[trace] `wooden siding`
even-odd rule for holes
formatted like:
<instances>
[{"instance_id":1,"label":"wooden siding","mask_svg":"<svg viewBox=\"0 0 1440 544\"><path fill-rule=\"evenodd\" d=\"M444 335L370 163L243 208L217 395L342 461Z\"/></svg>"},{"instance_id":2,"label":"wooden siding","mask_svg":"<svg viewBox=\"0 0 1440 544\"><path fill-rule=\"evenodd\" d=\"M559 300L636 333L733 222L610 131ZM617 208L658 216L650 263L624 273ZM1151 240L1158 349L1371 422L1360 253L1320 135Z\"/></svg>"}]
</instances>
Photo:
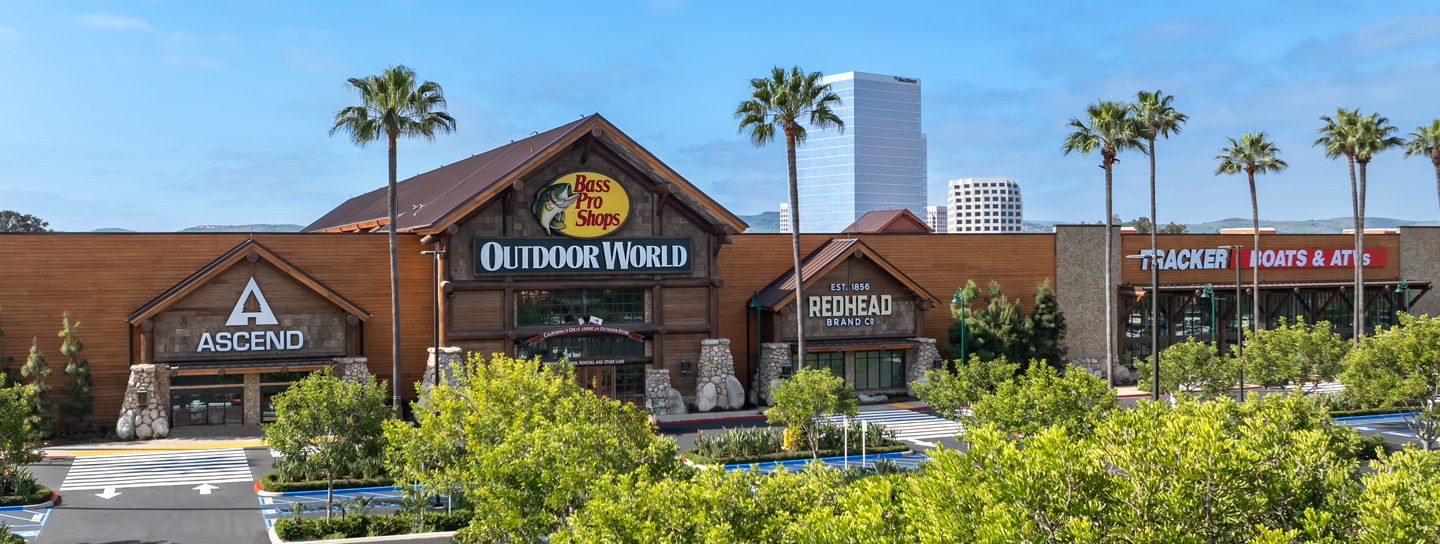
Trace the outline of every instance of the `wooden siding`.
<instances>
[{"instance_id":1,"label":"wooden siding","mask_svg":"<svg viewBox=\"0 0 1440 544\"><path fill-rule=\"evenodd\" d=\"M664 324L704 324L707 320L707 304L708 290L704 288L673 288L663 290L664 308Z\"/></svg>"},{"instance_id":2,"label":"wooden siding","mask_svg":"<svg viewBox=\"0 0 1440 544\"><path fill-rule=\"evenodd\" d=\"M940 299L937 308L925 312L923 336L936 339L941 345L948 344L948 329L951 323L948 303L955 289L972 280L983 289L992 280L999 282L1012 300L1018 296L1027 312L1033 308L1036 286L1047 279L1054 285L1055 265L1055 240L1052 234L1034 234L872 235L806 234L801 236L802 256L807 255L828 239L858 237L905 274ZM717 266L725 285L720 291L720 337L731 339L737 375L748 388L756 368L755 311L746 305L753 293L763 288L793 266L790 234L742 234L732 236L733 244L722 246Z\"/></svg>"},{"instance_id":3,"label":"wooden siding","mask_svg":"<svg viewBox=\"0 0 1440 544\"><path fill-rule=\"evenodd\" d=\"M504 291L491 291L483 292L465 291L455 293L449 304L452 304L450 330L469 330L500 329L504 327L503 320Z\"/></svg>"},{"instance_id":4,"label":"wooden siding","mask_svg":"<svg viewBox=\"0 0 1440 544\"><path fill-rule=\"evenodd\" d=\"M1261 234L1260 249L1354 249L1353 236L1340 234ZM1161 249L1204 249L1227 245L1243 245L1248 248L1254 244L1254 235L1161 235L1157 236L1157 247ZM1305 281L1328 280L1353 281L1353 267L1290 269L1261 269L1260 281ZM1365 274L1368 279L1394 279L1400 276L1400 236L1394 234L1372 235L1365 235L1365 249L1383 248L1387 250L1386 266L1382 267L1366 267ZM1203 270L1159 270L1159 283L1233 283L1235 276L1234 268ZM1149 269L1142 269L1141 259L1123 259L1121 284L1148 284L1151 278ZM1121 240L1124 255L1137 255L1150 248L1149 235L1122 235ZM1244 268L1242 272L1242 282L1252 281L1251 268Z\"/></svg>"},{"instance_id":5,"label":"wooden siding","mask_svg":"<svg viewBox=\"0 0 1440 544\"><path fill-rule=\"evenodd\" d=\"M15 357L11 367L18 368L27 357L31 339L35 337L55 373L48 381L60 396L69 377L63 374L64 358L59 353L58 332L62 313L68 310L72 319L81 322L80 334L95 382L95 424L103 429L115 422L131 364L140 362L138 327L132 340L126 316L251 236L243 233L165 234L0 234L0 255L6 256L6 266L0 266L0 327L6 334L0 345L0 357ZM391 313L387 238L382 234L254 234L254 238L303 271L375 315L363 325L364 352L372 372L382 379L390 379ZM399 236L402 332L402 379L411 384L421 378L431 337L429 257L421 255L418 235ZM401 387L408 399L415 393L413 387Z\"/></svg>"}]
</instances>

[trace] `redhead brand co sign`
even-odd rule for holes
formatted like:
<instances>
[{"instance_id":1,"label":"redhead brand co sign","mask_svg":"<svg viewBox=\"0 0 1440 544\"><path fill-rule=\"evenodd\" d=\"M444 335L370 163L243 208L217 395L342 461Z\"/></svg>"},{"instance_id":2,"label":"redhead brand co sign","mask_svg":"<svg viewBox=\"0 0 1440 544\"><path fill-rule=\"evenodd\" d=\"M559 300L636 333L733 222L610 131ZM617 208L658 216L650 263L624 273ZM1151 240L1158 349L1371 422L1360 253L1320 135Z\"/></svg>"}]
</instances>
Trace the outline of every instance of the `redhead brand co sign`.
<instances>
[{"instance_id":1,"label":"redhead brand co sign","mask_svg":"<svg viewBox=\"0 0 1440 544\"><path fill-rule=\"evenodd\" d=\"M1258 264L1260 268L1268 269L1281 268L1336 268L1353 266L1354 249L1328 249L1307 248L1303 249L1261 249L1258 254L1252 249L1241 249L1240 261L1244 268L1253 268ZM1157 250L1155 261L1159 270L1234 269L1235 263L1230 250L1210 248ZM1387 258L1387 248L1365 249L1363 263L1364 267L1385 267ZM1141 259L1141 270L1148 270L1150 259ZM1139 255L1151 255L1150 250L1141 250Z\"/></svg>"},{"instance_id":2,"label":"redhead brand co sign","mask_svg":"<svg viewBox=\"0 0 1440 544\"><path fill-rule=\"evenodd\" d=\"M577 239L595 239L613 234L628 218L630 207L628 195L620 183L605 175L594 172L583 171L564 174L539 189L532 204L531 210L548 236L558 234Z\"/></svg>"},{"instance_id":3,"label":"redhead brand co sign","mask_svg":"<svg viewBox=\"0 0 1440 544\"><path fill-rule=\"evenodd\" d=\"M481 275L509 275L587 273L646 273L689 272L691 268L690 238L629 238L611 241L592 241L549 238L508 238L480 239L475 240L475 273Z\"/></svg>"}]
</instances>

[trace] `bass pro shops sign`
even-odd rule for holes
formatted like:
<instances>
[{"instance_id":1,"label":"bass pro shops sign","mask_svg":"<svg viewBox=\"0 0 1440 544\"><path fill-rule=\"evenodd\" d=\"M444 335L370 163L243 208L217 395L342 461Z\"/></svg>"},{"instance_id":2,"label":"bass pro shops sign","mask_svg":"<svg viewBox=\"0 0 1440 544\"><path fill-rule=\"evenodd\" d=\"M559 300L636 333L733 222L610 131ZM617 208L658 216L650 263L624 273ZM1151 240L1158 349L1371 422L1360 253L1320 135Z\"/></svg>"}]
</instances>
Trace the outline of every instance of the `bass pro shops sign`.
<instances>
[{"instance_id":1,"label":"bass pro shops sign","mask_svg":"<svg viewBox=\"0 0 1440 544\"><path fill-rule=\"evenodd\" d=\"M1247 249L1240 250L1240 262L1243 268L1257 267L1264 269L1293 268L1338 268L1354 266L1354 249L1316 248L1298 249L1262 249L1258 251ZM1155 262L1160 270L1234 269L1235 265L1232 252L1226 249L1208 248L1157 250ZM1387 259L1387 248L1365 249L1362 263L1364 267L1385 267ZM1149 270L1150 259L1141 259L1141 270ZM1147 256L1151 254L1150 250L1141 250L1139 256Z\"/></svg>"}]
</instances>

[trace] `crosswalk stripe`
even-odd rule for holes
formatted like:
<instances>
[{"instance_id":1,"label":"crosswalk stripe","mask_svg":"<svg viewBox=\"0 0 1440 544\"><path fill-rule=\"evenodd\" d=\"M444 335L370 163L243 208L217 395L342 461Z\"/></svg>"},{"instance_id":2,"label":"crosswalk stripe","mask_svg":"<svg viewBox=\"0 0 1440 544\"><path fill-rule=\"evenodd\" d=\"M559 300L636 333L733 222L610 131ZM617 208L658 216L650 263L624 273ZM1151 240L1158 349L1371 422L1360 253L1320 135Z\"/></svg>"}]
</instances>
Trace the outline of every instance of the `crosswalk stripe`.
<instances>
[{"instance_id":1,"label":"crosswalk stripe","mask_svg":"<svg viewBox=\"0 0 1440 544\"><path fill-rule=\"evenodd\" d=\"M882 425L896 432L896 440L909 441L953 437L964 430L963 424L924 413L907 410L880 410L861 412L851 419L852 423L866 422ZM841 424L846 419L842 416L832 415L827 418L832 423Z\"/></svg>"},{"instance_id":2,"label":"crosswalk stripe","mask_svg":"<svg viewBox=\"0 0 1440 544\"><path fill-rule=\"evenodd\" d=\"M167 451L112 454L76 457L59 491L98 490L108 488L128 488L248 482L254 480L243 448L228 448L213 450Z\"/></svg>"}]
</instances>

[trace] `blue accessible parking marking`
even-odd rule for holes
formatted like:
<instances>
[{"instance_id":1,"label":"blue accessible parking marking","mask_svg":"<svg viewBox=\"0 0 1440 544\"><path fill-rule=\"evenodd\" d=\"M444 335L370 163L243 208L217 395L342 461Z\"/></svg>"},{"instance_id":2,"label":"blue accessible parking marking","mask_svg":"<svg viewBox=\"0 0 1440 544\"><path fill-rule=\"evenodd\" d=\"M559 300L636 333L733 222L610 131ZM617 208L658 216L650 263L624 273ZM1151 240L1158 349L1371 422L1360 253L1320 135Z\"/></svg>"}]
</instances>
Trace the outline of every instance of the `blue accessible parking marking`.
<instances>
[{"instance_id":1,"label":"blue accessible parking marking","mask_svg":"<svg viewBox=\"0 0 1440 544\"><path fill-rule=\"evenodd\" d=\"M11 532L29 541L34 541L39 535L49 515L50 509L18 506L12 507L0 507L0 521L11 527Z\"/></svg>"},{"instance_id":2,"label":"blue accessible parking marking","mask_svg":"<svg viewBox=\"0 0 1440 544\"><path fill-rule=\"evenodd\" d=\"M881 454L857 455L846 457L834 457L822 458L818 460L830 468L841 469L847 466L862 466L868 468L874 468L875 464L883 460L891 462L903 468L910 469L916 469L931 458L927 455L921 454L907 454L903 452ZM724 469L728 471L748 470L754 467L758 472L769 473L777 470L796 471L804 470L805 466L812 461L811 458L785 461L750 464L743 464L725 465Z\"/></svg>"},{"instance_id":3,"label":"blue accessible parking marking","mask_svg":"<svg viewBox=\"0 0 1440 544\"><path fill-rule=\"evenodd\" d=\"M295 515L297 508L301 514L325 513L326 507L326 490L318 491L288 492L279 497L258 497L263 521L267 530L271 528L276 520ZM393 487L373 487L365 488L334 490L334 508L338 512L345 501L351 501L361 496L371 499L367 509L396 508L401 505L402 494Z\"/></svg>"}]
</instances>

